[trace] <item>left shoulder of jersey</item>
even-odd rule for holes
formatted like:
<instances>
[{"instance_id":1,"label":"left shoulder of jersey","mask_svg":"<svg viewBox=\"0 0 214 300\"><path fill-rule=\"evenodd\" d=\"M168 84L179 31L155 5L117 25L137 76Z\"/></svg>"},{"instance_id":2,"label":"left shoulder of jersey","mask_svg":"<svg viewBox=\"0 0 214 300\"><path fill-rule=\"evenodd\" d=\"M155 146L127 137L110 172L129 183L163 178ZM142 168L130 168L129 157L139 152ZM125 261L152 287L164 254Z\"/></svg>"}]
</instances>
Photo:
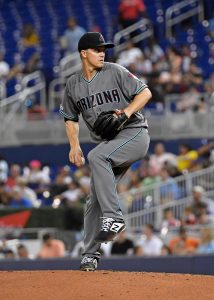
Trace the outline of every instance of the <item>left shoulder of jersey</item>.
<instances>
[{"instance_id":1,"label":"left shoulder of jersey","mask_svg":"<svg viewBox=\"0 0 214 300\"><path fill-rule=\"evenodd\" d=\"M106 69L119 70L123 69L121 70L126 70L128 73L128 70L122 66L116 63L110 62L105 62L104 65L104 67L102 68Z\"/></svg>"}]
</instances>

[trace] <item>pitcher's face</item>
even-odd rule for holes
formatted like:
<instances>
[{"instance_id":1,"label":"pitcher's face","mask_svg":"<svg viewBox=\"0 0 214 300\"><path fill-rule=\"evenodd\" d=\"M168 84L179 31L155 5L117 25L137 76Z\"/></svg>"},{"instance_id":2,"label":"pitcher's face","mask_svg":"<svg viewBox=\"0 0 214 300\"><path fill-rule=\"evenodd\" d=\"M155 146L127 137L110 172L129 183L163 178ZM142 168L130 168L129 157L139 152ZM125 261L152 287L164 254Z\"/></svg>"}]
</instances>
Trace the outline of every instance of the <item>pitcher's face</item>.
<instances>
[{"instance_id":1,"label":"pitcher's face","mask_svg":"<svg viewBox=\"0 0 214 300\"><path fill-rule=\"evenodd\" d=\"M104 64L105 56L105 50L106 50L104 46L102 46L92 49L82 50L83 54L83 56L86 60L88 65L93 67L96 68L102 68Z\"/></svg>"}]
</instances>

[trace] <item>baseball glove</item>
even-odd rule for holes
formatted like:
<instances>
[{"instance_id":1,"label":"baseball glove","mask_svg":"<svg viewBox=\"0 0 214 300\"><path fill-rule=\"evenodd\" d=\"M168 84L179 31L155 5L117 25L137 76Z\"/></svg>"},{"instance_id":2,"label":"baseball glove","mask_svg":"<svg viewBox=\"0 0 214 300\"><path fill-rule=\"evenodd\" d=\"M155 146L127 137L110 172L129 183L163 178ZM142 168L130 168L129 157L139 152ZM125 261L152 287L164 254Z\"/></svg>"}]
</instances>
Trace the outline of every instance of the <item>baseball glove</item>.
<instances>
[{"instance_id":1,"label":"baseball glove","mask_svg":"<svg viewBox=\"0 0 214 300\"><path fill-rule=\"evenodd\" d=\"M95 135L101 136L102 139L106 140L110 140L114 138L124 127L124 126L128 120L129 119L123 110L112 110L110 111L106 111L101 113L98 117L94 124L93 129L93 131L97 134Z\"/></svg>"}]
</instances>

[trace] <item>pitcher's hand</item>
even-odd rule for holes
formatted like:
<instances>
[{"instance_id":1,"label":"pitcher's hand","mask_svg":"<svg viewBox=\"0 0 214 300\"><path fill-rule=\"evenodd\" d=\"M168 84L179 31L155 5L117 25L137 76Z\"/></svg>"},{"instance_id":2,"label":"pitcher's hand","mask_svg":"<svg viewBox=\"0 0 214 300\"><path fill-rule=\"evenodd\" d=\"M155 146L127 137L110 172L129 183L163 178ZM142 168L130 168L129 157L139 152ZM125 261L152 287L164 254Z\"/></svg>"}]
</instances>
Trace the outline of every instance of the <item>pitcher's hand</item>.
<instances>
[{"instance_id":1,"label":"pitcher's hand","mask_svg":"<svg viewBox=\"0 0 214 300\"><path fill-rule=\"evenodd\" d=\"M78 147L74 148L76 147L72 148L71 149L69 153L69 158L70 162L77 166L78 167L80 167L84 165L85 161L83 153L80 147Z\"/></svg>"}]
</instances>

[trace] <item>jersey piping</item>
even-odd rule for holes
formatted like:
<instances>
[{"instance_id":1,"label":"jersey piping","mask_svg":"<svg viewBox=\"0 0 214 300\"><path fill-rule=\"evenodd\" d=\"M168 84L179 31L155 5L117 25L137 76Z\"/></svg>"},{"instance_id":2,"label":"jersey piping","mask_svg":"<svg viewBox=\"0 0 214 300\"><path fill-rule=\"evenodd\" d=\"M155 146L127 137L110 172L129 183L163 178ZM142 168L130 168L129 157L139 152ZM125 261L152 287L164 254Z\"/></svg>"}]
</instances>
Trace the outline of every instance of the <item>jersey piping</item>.
<instances>
[{"instance_id":1,"label":"jersey piping","mask_svg":"<svg viewBox=\"0 0 214 300\"><path fill-rule=\"evenodd\" d=\"M74 118L68 115L61 110L59 110L59 113L65 117L69 119L74 121L78 121L78 118Z\"/></svg>"},{"instance_id":2,"label":"jersey piping","mask_svg":"<svg viewBox=\"0 0 214 300\"><path fill-rule=\"evenodd\" d=\"M85 82L89 84L96 78L99 73L99 72L98 70L91 80L89 80L85 79L82 73L81 72L81 76Z\"/></svg>"},{"instance_id":3,"label":"jersey piping","mask_svg":"<svg viewBox=\"0 0 214 300\"><path fill-rule=\"evenodd\" d=\"M148 88L148 86L144 84L139 88L138 88L136 92L134 93L137 94L138 94L146 88Z\"/></svg>"}]
</instances>

